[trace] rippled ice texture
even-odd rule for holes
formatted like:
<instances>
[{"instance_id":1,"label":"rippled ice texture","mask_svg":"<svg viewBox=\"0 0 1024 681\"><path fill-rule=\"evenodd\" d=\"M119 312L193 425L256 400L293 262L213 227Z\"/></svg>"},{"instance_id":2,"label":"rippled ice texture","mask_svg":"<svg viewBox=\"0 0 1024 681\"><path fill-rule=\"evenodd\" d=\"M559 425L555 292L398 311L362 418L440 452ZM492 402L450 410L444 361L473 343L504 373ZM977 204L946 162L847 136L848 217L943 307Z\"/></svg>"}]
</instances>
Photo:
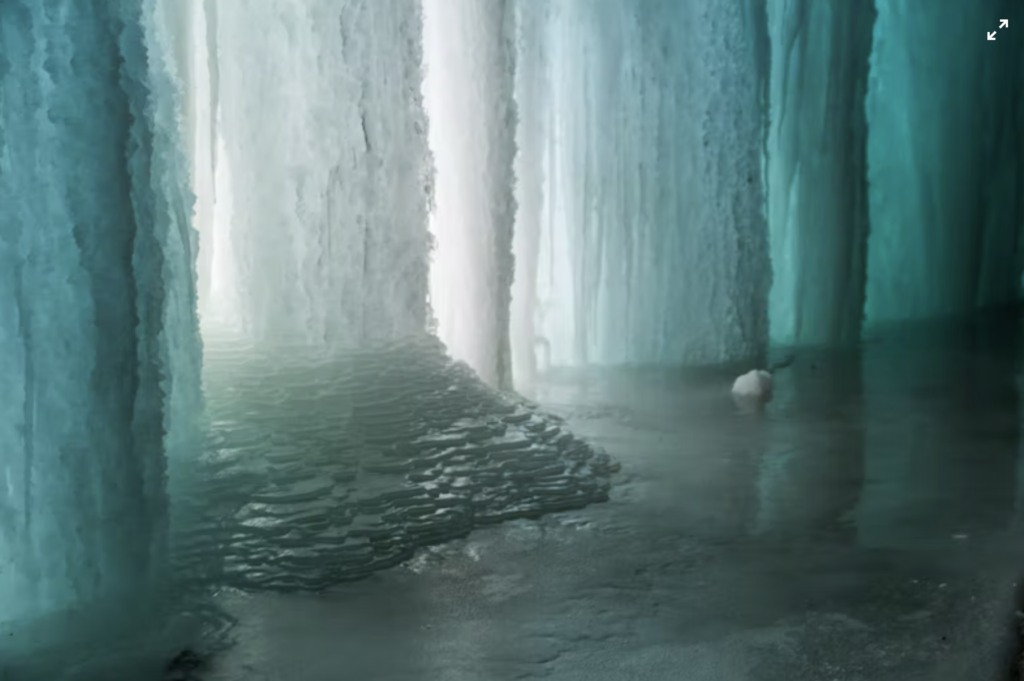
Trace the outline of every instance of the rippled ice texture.
<instances>
[{"instance_id":1,"label":"rippled ice texture","mask_svg":"<svg viewBox=\"0 0 1024 681\"><path fill-rule=\"evenodd\" d=\"M546 415L519 398L488 389L465 365L450 362L438 341L426 338L328 358L298 352L260 353L225 340L208 341L205 380L211 424L208 485L197 497L209 501L201 531L191 533L188 549L180 555L186 567L208 558L212 546L223 552L223 585L249 590L320 590L341 580L356 578L409 559L415 548L467 534L475 526L606 501L609 475L615 464L567 431L557 417Z\"/></svg>"}]
</instances>

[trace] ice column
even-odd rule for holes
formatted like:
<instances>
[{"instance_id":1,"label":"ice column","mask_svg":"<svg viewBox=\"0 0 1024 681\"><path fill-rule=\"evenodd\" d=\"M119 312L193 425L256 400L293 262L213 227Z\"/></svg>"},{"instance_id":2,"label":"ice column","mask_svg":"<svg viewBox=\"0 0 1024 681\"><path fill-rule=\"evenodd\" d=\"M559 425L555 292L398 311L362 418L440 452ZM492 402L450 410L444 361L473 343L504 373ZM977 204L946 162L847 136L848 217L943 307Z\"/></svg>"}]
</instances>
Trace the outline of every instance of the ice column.
<instances>
[{"instance_id":1,"label":"ice column","mask_svg":"<svg viewBox=\"0 0 1024 681\"><path fill-rule=\"evenodd\" d=\"M789 344L840 344L858 341L863 313L868 225L866 156L867 130L864 104L874 15L874 0L769 0L768 18L772 50L769 136L767 142L768 199L773 281L770 302L771 333L773 341Z\"/></svg>"},{"instance_id":2,"label":"ice column","mask_svg":"<svg viewBox=\"0 0 1024 681\"><path fill-rule=\"evenodd\" d=\"M62 3L58 10L48 3L10 1L0 4L0 381L0 603L0 624L30 621L74 608L79 615L103 618L103 635L114 638L160 626L155 605L165 576L168 526L167 459L191 454L191 425L199 408L198 377L199 348L194 310L193 239L188 220L191 201L177 127L177 74L162 52L166 45L154 2Z\"/></svg>"},{"instance_id":3,"label":"ice column","mask_svg":"<svg viewBox=\"0 0 1024 681\"><path fill-rule=\"evenodd\" d=\"M612 363L705 363L748 357L763 350L768 332L767 304L770 270L761 178L762 123L760 73L763 43L751 18L756 3L697 0L609 2L566 0L555 5L550 51L551 103L547 124L543 222L538 273L538 334L555 364Z\"/></svg>"},{"instance_id":4,"label":"ice column","mask_svg":"<svg viewBox=\"0 0 1024 681\"><path fill-rule=\"evenodd\" d=\"M878 0L867 107L869 129L868 160L871 230L868 248L867 323L967 312L977 307L1011 301L1018 295L1022 252L1017 243L1024 217L1024 155L1021 142L1024 119L1021 94L1024 69L1024 7L1020 3L991 0L968 2L949 0L919 3L902 0ZM999 29L1000 19L1008 20L1008 28ZM996 31L995 40L987 40L987 33Z\"/></svg>"},{"instance_id":5,"label":"ice column","mask_svg":"<svg viewBox=\"0 0 1024 681\"><path fill-rule=\"evenodd\" d=\"M431 148L436 169L435 203L430 222L435 241L431 275L431 304L436 317L438 334L455 358L468 362L488 384L505 387L511 384L510 325L510 303L513 272L512 247L515 212L514 173L516 112L514 99L515 33L515 3L510 0L423 0L426 77L423 85L429 118Z\"/></svg>"}]
</instances>

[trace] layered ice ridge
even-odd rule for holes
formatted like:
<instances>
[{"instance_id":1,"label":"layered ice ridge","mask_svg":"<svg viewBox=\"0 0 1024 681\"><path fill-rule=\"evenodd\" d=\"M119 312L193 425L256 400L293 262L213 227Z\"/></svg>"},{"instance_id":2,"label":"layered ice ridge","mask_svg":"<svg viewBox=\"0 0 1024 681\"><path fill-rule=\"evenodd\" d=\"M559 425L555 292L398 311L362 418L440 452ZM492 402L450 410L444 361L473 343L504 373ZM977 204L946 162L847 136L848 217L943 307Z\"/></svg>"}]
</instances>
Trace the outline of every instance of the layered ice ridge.
<instances>
[{"instance_id":1,"label":"layered ice ridge","mask_svg":"<svg viewBox=\"0 0 1024 681\"><path fill-rule=\"evenodd\" d=\"M318 357L302 347L263 355L239 340L207 339L206 388L211 420L211 438L204 464L206 521L190 532L177 559L185 572L212 551L224 556L223 585L248 590L318 590L406 561L416 548L462 536L481 525L579 507L607 500L611 474L618 468L607 456L571 434L561 421L520 398L488 388L466 364L452 362L437 339L423 337L368 350Z\"/></svg>"}]
</instances>

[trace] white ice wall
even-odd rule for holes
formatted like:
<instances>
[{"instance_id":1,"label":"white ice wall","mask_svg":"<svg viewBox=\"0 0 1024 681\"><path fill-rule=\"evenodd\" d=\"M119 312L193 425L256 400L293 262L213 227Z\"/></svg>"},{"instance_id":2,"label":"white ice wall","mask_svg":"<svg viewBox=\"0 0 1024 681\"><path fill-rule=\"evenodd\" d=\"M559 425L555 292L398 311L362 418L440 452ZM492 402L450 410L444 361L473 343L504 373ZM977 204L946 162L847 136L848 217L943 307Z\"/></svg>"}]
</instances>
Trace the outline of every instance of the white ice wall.
<instances>
[{"instance_id":1,"label":"white ice wall","mask_svg":"<svg viewBox=\"0 0 1024 681\"><path fill-rule=\"evenodd\" d=\"M427 288L429 240L426 219L431 174L421 96L421 13L417 0L240 0L206 4L205 22L210 36L205 45L197 39L196 51L207 51L210 93L206 101L216 129L205 156L217 158L213 188L198 192L202 202L211 193L217 199L208 223L201 228L201 257L209 268L209 300L203 303L205 321L226 323L254 342L328 348L352 348L423 332L428 322Z\"/></svg>"}]
</instances>

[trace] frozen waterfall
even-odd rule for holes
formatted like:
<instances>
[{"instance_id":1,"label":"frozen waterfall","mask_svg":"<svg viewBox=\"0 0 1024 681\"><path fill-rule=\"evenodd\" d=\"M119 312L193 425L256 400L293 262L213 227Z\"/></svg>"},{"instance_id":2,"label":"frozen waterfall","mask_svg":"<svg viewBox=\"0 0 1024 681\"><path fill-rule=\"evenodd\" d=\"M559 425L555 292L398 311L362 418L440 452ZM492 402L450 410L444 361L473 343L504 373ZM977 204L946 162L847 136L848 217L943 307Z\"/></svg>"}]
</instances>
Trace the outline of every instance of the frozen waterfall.
<instances>
[{"instance_id":1,"label":"frozen waterfall","mask_svg":"<svg viewBox=\"0 0 1024 681\"><path fill-rule=\"evenodd\" d=\"M9 2L0 7L0 305L0 386L0 603L0 671L18 650L64 638L120 640L139 646L162 630L168 606L170 536L178 519L168 498L184 491L198 438L200 349L196 321L188 168L178 140L178 76L173 59L153 58L151 53L171 54L171 39L154 3L64 4L59 11L36 2ZM89 629L98 617L104 621L104 630Z\"/></svg>"},{"instance_id":2,"label":"frozen waterfall","mask_svg":"<svg viewBox=\"0 0 1024 681\"><path fill-rule=\"evenodd\" d=\"M543 158L544 177L534 319L538 338L549 351L552 364L710 363L755 355L764 349L768 333L767 300L770 272L760 165L761 114L757 34L747 29L751 9L746 2L699 0L601 3L584 0L550 2L548 79Z\"/></svg>"},{"instance_id":3,"label":"frozen waterfall","mask_svg":"<svg viewBox=\"0 0 1024 681\"><path fill-rule=\"evenodd\" d=\"M431 274L430 299L437 323L437 332L454 356L467 362L488 384L511 388L511 360L509 342L510 293L513 275L512 238L515 215L513 173L515 146L516 113L513 97L514 52L514 2L506 0L423 0L426 72L423 87L430 118L430 138L436 172L433 215L430 222L435 241Z\"/></svg>"},{"instance_id":4,"label":"frozen waterfall","mask_svg":"<svg viewBox=\"0 0 1024 681\"><path fill-rule=\"evenodd\" d=\"M421 21L415 0L340 2L248 1L197 4L195 52L194 93L191 128L205 133L195 139L195 158L214 163L214 169L196 176L200 205L214 205L197 220L203 259L209 269L208 299L201 301L204 322L230 329L259 344L280 344L327 349L358 348L424 331L429 318L426 298L428 235L425 229L431 171L427 154L426 122L420 101Z\"/></svg>"},{"instance_id":5,"label":"frozen waterfall","mask_svg":"<svg viewBox=\"0 0 1024 681\"><path fill-rule=\"evenodd\" d=\"M1024 6L1007 0L309 0L121 0L113 2L6 0L0 4L0 598L0 679L12 663L53 665L74 639L78 678L98 678L82 650L118 647L164 652L219 625L207 593L225 586L248 590L315 590L404 561L419 546L463 535L479 525L605 500L615 464L510 388L527 393L545 370L563 366L638 364L670 366L754 361L775 345L857 344L863 329L895 320L959 313L1018 300L1024 263L1024 40ZM983 39L1002 19L1011 27L994 42Z\"/></svg>"},{"instance_id":6,"label":"frozen waterfall","mask_svg":"<svg viewBox=\"0 0 1024 681\"><path fill-rule=\"evenodd\" d=\"M996 0L969 3L947 0L910 9L904 0L879 0L867 103L868 137L868 179L871 187L866 314L868 323L962 313L981 307L1013 302L1020 294L1024 216L1024 43L1005 31L993 42L976 37L998 28L1001 18L1024 29L1024 5ZM942 32L943 41L921 39Z\"/></svg>"},{"instance_id":7,"label":"frozen waterfall","mask_svg":"<svg viewBox=\"0 0 1024 681\"><path fill-rule=\"evenodd\" d=\"M867 127L864 107L875 9L872 0L773 0L768 3L768 23L773 53L770 78L770 117L766 150L769 218L773 272L770 313L773 341L787 344L850 344L859 340L863 313L868 229Z\"/></svg>"}]
</instances>

